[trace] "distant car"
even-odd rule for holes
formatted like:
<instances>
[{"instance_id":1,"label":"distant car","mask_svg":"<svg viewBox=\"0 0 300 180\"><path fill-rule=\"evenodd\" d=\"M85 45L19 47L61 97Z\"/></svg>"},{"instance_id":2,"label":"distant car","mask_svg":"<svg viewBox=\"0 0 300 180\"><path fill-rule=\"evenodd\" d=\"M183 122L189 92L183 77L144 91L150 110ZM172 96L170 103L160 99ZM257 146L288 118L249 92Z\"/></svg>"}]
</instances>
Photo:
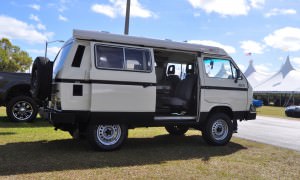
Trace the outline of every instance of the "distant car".
<instances>
[{"instance_id":1,"label":"distant car","mask_svg":"<svg viewBox=\"0 0 300 180\"><path fill-rule=\"evenodd\" d=\"M257 108L263 106L263 101L261 100L253 99L253 105Z\"/></svg>"},{"instance_id":2,"label":"distant car","mask_svg":"<svg viewBox=\"0 0 300 180\"><path fill-rule=\"evenodd\" d=\"M287 108L286 106L285 112L286 116L291 117L295 117L300 118L300 106L288 106Z\"/></svg>"}]
</instances>

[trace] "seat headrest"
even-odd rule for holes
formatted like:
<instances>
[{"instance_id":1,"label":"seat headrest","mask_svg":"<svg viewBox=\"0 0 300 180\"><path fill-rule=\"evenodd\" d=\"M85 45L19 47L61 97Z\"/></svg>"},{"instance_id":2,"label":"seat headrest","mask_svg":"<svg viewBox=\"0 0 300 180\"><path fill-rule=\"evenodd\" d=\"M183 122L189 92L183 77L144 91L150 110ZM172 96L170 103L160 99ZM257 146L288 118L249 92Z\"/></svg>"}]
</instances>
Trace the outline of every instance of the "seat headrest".
<instances>
[{"instance_id":1,"label":"seat headrest","mask_svg":"<svg viewBox=\"0 0 300 180\"><path fill-rule=\"evenodd\" d=\"M194 65L191 63L190 63L186 65L186 74L193 74L194 72Z\"/></svg>"},{"instance_id":2,"label":"seat headrest","mask_svg":"<svg viewBox=\"0 0 300 180\"><path fill-rule=\"evenodd\" d=\"M175 65L170 65L168 68L167 74L170 75L174 75L175 73Z\"/></svg>"}]
</instances>

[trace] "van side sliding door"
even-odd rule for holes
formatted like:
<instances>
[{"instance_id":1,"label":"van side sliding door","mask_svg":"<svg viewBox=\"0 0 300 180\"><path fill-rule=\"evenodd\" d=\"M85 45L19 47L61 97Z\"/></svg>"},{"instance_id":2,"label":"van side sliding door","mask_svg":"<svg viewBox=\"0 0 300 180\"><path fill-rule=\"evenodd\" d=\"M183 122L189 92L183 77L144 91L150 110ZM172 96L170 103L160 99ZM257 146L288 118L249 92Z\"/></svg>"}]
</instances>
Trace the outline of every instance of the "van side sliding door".
<instances>
[{"instance_id":1,"label":"van side sliding door","mask_svg":"<svg viewBox=\"0 0 300 180\"><path fill-rule=\"evenodd\" d=\"M141 123L148 120L153 120L155 111L156 91L156 81L155 72L153 67L154 61L153 54L153 50L149 48L144 48L112 44L93 43L91 44L92 54L92 65L90 73L91 91L91 106L92 118L104 119L110 122L115 121L128 121L132 122L136 121Z\"/></svg>"}]
</instances>

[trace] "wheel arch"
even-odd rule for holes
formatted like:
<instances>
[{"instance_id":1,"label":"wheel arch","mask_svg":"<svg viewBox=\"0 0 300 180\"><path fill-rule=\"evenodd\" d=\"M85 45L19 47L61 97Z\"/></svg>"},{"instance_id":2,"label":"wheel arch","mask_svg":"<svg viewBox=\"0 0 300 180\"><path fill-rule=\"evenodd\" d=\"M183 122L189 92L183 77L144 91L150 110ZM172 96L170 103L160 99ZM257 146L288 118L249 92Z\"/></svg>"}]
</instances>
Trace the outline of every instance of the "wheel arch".
<instances>
[{"instance_id":1,"label":"wheel arch","mask_svg":"<svg viewBox=\"0 0 300 180\"><path fill-rule=\"evenodd\" d=\"M233 117L233 112L231 108L227 106L216 106L212 108L209 113L208 117L216 113L223 113L227 115L232 119Z\"/></svg>"},{"instance_id":2,"label":"wheel arch","mask_svg":"<svg viewBox=\"0 0 300 180\"><path fill-rule=\"evenodd\" d=\"M205 124L209 119L211 116L217 113L223 113L229 116L230 119L233 119L234 115L233 111L232 111L231 107L227 106L216 106L212 107L209 111L210 112L207 112L201 113L200 118L200 122L201 124Z\"/></svg>"},{"instance_id":3,"label":"wheel arch","mask_svg":"<svg viewBox=\"0 0 300 180\"><path fill-rule=\"evenodd\" d=\"M30 84L17 84L19 85L15 85L9 88L6 92L4 96L4 102L6 103L11 99L14 97L18 96L19 95L23 95L27 96L32 97L30 91Z\"/></svg>"}]
</instances>

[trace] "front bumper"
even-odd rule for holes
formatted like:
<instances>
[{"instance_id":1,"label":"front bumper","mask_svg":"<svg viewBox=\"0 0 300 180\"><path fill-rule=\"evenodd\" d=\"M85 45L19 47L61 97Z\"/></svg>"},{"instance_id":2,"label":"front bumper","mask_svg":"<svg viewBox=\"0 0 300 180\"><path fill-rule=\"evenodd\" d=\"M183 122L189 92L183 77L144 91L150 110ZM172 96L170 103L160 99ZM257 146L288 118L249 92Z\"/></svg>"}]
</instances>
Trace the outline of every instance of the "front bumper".
<instances>
[{"instance_id":1,"label":"front bumper","mask_svg":"<svg viewBox=\"0 0 300 180\"><path fill-rule=\"evenodd\" d=\"M254 105L252 104L251 103L249 110L246 114L246 115L245 119L248 120L255 120L256 118L256 113L257 115L256 110L256 109Z\"/></svg>"},{"instance_id":2,"label":"front bumper","mask_svg":"<svg viewBox=\"0 0 300 180\"><path fill-rule=\"evenodd\" d=\"M255 112L248 111L246 114L245 120L255 120L256 118L257 113Z\"/></svg>"}]
</instances>

